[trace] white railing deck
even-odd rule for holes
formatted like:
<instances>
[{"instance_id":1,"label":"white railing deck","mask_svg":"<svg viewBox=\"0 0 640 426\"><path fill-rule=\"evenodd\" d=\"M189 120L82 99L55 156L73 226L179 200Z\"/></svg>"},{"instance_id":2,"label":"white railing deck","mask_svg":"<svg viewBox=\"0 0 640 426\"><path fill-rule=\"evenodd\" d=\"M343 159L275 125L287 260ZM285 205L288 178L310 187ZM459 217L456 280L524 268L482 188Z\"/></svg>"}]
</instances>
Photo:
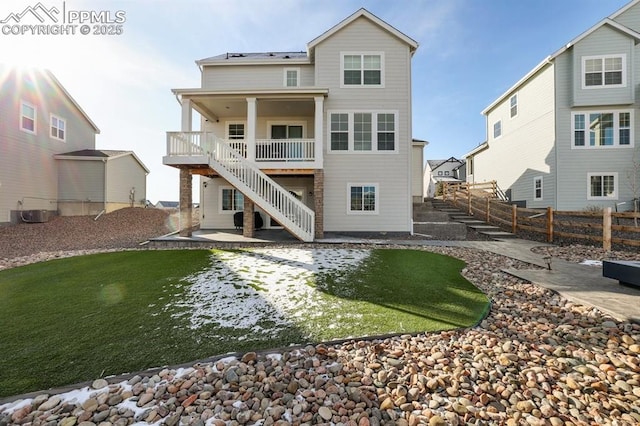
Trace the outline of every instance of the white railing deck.
<instances>
[{"instance_id":1,"label":"white railing deck","mask_svg":"<svg viewBox=\"0 0 640 426\"><path fill-rule=\"evenodd\" d=\"M262 163L279 162L293 163L290 167L309 167L309 163L315 163L315 139L258 139L255 143L255 157L248 160ZM213 133L205 132L167 132L167 157L194 157L208 155L203 142L210 138L217 138ZM220 139L231 147L241 156L246 158L249 151L246 140L234 139Z\"/></svg>"}]
</instances>

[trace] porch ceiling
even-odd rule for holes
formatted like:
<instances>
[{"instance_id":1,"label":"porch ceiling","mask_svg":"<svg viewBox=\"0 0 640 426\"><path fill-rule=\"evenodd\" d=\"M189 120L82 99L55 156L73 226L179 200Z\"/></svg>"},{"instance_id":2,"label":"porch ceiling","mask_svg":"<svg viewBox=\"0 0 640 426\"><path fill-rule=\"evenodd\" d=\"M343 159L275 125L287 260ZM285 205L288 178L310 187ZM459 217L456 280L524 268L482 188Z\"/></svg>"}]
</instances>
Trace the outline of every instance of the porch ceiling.
<instances>
[{"instance_id":1,"label":"porch ceiling","mask_svg":"<svg viewBox=\"0 0 640 426\"><path fill-rule=\"evenodd\" d=\"M234 92L212 92L201 89L175 89L174 93L185 99L190 99L194 108L207 119L214 120L225 118L247 117L247 98L257 98L257 115L274 117L283 116L296 117L313 116L315 112L315 96L327 96L328 89L295 89L284 92L266 91L252 92L248 91Z\"/></svg>"},{"instance_id":2,"label":"porch ceiling","mask_svg":"<svg viewBox=\"0 0 640 426\"><path fill-rule=\"evenodd\" d=\"M195 98L191 98L195 109L202 115L209 119L215 119L235 117L246 117L247 113L247 102L245 98L239 99L225 99L206 97L199 97ZM315 104L313 100L297 99L280 99L276 100L268 99L258 99L257 104L257 115L274 117L283 116L301 117L314 115Z\"/></svg>"}]
</instances>

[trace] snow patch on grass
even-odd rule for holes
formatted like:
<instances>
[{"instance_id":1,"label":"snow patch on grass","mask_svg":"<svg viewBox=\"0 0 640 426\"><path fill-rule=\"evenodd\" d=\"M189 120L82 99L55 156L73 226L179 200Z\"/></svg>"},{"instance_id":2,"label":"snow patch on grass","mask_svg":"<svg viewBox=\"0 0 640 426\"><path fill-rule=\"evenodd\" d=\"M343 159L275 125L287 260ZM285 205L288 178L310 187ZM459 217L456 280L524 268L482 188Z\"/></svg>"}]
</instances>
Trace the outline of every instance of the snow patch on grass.
<instances>
[{"instance_id":1,"label":"snow patch on grass","mask_svg":"<svg viewBox=\"0 0 640 426\"><path fill-rule=\"evenodd\" d=\"M336 304L335 298L331 298L313 285L316 276L356 267L370 255L370 250L354 249L321 249L265 248L239 251L216 251L212 256L212 264L210 268L186 279L189 287L185 296L180 300L168 303L165 308L177 311L174 317L187 317L191 329L196 330L209 326L239 330L243 329L273 337L282 328L291 326L298 320L320 315L327 303Z\"/></svg>"}]
</instances>

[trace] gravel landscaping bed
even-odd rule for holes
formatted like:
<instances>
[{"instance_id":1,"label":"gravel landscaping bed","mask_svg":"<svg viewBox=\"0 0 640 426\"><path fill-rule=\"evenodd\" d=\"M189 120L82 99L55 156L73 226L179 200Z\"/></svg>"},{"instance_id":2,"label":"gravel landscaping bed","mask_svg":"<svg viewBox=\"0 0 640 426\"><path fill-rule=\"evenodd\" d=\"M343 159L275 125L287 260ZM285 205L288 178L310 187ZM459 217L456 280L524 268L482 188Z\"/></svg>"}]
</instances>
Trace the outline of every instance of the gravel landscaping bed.
<instances>
[{"instance_id":1,"label":"gravel landscaping bed","mask_svg":"<svg viewBox=\"0 0 640 426\"><path fill-rule=\"evenodd\" d=\"M166 210L151 208L125 208L103 215L96 219L92 216L56 217L46 223L22 223L15 225L0 227L0 270L6 268L58 257L102 251L129 249L139 248L141 243L151 238L162 236L175 230L175 218Z\"/></svg>"},{"instance_id":2,"label":"gravel landscaping bed","mask_svg":"<svg viewBox=\"0 0 640 426\"><path fill-rule=\"evenodd\" d=\"M572 262L579 263L589 260L603 261L604 260L636 260L640 261L640 250L632 251L625 251L617 250L607 251L600 247L588 246L576 244L561 246L553 245L555 246L535 247L532 251L539 254L547 254L551 256Z\"/></svg>"},{"instance_id":3,"label":"gravel landscaping bed","mask_svg":"<svg viewBox=\"0 0 640 426\"><path fill-rule=\"evenodd\" d=\"M456 247L428 247L424 249L461 258L468 264L461 273L492 299L492 311L476 328L455 331L311 345L262 353L250 353L197 363L186 369L168 368L124 379L96 380L89 386L57 396L48 391L22 401L0 405L0 424L66 425L121 425L140 423L211 425L404 425L631 425L640 424L640 325L616 321L596 309L572 303L555 293L499 271L505 268L526 268L527 264L483 251ZM585 257L593 257L594 252L584 251ZM49 253L59 249L48 245ZM583 248L573 247L573 255ZM116 249L109 246L92 248Z\"/></svg>"}]
</instances>

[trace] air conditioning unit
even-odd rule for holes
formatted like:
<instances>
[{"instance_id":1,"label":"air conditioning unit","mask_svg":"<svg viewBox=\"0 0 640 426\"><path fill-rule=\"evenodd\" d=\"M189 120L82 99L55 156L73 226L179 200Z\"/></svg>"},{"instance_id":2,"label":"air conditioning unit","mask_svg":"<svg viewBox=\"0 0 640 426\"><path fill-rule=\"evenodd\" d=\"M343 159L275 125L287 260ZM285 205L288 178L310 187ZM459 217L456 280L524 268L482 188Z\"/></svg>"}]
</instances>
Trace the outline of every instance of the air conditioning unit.
<instances>
[{"instance_id":1,"label":"air conditioning unit","mask_svg":"<svg viewBox=\"0 0 640 426\"><path fill-rule=\"evenodd\" d=\"M23 222L32 223L41 223L49 221L50 217L50 212L46 210L26 210L21 212L21 217Z\"/></svg>"}]
</instances>

